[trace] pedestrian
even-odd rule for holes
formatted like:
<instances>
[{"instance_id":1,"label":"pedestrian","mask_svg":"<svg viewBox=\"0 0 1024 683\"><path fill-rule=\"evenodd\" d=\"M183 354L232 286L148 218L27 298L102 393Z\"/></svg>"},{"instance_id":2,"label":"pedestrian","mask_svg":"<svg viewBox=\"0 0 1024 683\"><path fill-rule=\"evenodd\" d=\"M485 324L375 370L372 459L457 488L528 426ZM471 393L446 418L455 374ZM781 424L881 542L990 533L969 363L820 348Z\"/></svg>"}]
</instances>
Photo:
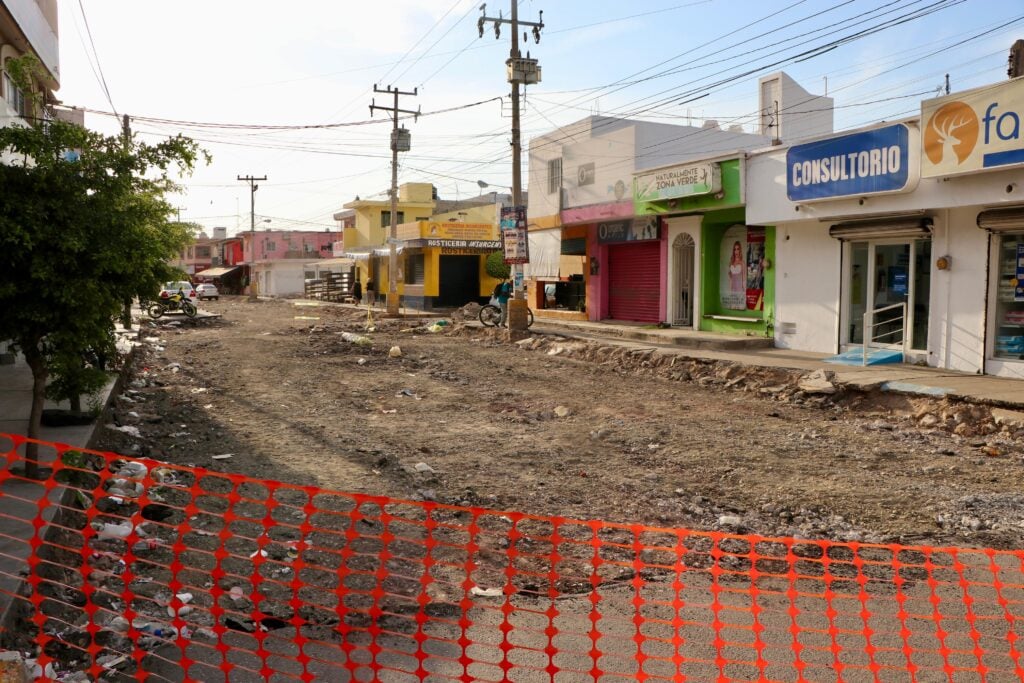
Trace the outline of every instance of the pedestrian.
<instances>
[{"instance_id":1,"label":"pedestrian","mask_svg":"<svg viewBox=\"0 0 1024 683\"><path fill-rule=\"evenodd\" d=\"M369 278L366 283L366 295L367 305L371 306L375 305L376 301L376 293L374 289L374 282L372 278Z\"/></svg>"},{"instance_id":2,"label":"pedestrian","mask_svg":"<svg viewBox=\"0 0 1024 683\"><path fill-rule=\"evenodd\" d=\"M504 327L507 321L508 307L508 301L512 293L512 289L511 282L504 280L496 286L494 292L494 297L497 301L500 309L499 327Z\"/></svg>"},{"instance_id":3,"label":"pedestrian","mask_svg":"<svg viewBox=\"0 0 1024 683\"><path fill-rule=\"evenodd\" d=\"M362 287L360 280L356 279L353 285L352 294L353 297L357 306L361 304L362 296L363 292Z\"/></svg>"}]
</instances>

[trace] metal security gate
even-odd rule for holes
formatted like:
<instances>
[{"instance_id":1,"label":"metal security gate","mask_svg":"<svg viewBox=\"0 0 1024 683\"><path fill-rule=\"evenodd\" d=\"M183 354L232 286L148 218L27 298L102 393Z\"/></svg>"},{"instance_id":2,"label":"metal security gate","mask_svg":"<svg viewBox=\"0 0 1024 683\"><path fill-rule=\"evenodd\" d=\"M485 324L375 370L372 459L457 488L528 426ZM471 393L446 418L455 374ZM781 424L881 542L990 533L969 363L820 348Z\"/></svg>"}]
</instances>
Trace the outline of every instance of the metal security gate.
<instances>
[{"instance_id":1,"label":"metal security gate","mask_svg":"<svg viewBox=\"0 0 1024 683\"><path fill-rule=\"evenodd\" d=\"M660 278L660 241L651 241L634 244L622 244L610 246L608 250L609 270L609 312L611 319L647 322L659 322Z\"/></svg>"},{"instance_id":2,"label":"metal security gate","mask_svg":"<svg viewBox=\"0 0 1024 683\"><path fill-rule=\"evenodd\" d=\"M683 233L676 238L673 244L673 252L675 276L675 295L673 325L691 327L693 323L693 285L695 266L695 243L693 237L687 233Z\"/></svg>"}]
</instances>

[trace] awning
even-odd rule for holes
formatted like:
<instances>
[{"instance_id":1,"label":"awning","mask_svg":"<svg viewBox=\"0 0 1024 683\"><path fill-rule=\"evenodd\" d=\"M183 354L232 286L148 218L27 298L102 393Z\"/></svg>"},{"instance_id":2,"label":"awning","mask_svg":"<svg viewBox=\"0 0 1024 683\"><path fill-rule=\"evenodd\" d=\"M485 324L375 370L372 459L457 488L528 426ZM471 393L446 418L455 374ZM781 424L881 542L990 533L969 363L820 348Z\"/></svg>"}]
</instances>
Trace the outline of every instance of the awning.
<instances>
[{"instance_id":1,"label":"awning","mask_svg":"<svg viewBox=\"0 0 1024 683\"><path fill-rule=\"evenodd\" d=\"M558 277L561 251L561 228L541 230L533 230L528 233L530 262L524 265L524 273L526 277L537 278L543 278Z\"/></svg>"},{"instance_id":2,"label":"awning","mask_svg":"<svg viewBox=\"0 0 1024 683\"><path fill-rule=\"evenodd\" d=\"M341 257L328 259L323 259L306 263L305 266L321 267L328 266L351 266L355 264L355 259L349 255L345 257Z\"/></svg>"},{"instance_id":3,"label":"awning","mask_svg":"<svg viewBox=\"0 0 1024 683\"><path fill-rule=\"evenodd\" d=\"M1024 207L1015 207L1000 209L992 209L981 212L977 218L977 224L979 228L996 233L1017 233L1024 232Z\"/></svg>"},{"instance_id":4,"label":"awning","mask_svg":"<svg viewBox=\"0 0 1024 683\"><path fill-rule=\"evenodd\" d=\"M222 277L225 275L240 268L240 266L235 266L231 267L221 267L208 269L195 273L195 277L214 278Z\"/></svg>"},{"instance_id":5,"label":"awning","mask_svg":"<svg viewBox=\"0 0 1024 683\"><path fill-rule=\"evenodd\" d=\"M834 238L845 241L873 239L904 238L927 238L931 236L932 219L927 217L895 217L856 221L836 223L829 228L829 235Z\"/></svg>"}]
</instances>

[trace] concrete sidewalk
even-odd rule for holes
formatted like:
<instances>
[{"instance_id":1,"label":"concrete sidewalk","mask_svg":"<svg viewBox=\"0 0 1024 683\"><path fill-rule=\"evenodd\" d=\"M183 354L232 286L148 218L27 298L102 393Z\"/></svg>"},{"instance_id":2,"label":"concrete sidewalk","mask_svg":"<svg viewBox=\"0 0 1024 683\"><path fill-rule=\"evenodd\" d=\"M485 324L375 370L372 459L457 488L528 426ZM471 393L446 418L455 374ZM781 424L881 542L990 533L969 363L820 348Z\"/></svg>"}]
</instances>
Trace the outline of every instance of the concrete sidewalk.
<instances>
[{"instance_id":1,"label":"concrete sidewalk","mask_svg":"<svg viewBox=\"0 0 1024 683\"><path fill-rule=\"evenodd\" d=\"M683 356L719 360L764 367L772 367L811 371L824 369L835 373L837 382L867 389L878 388L884 391L938 397L946 396L984 404L1014 409L1024 409L1024 380L969 374L920 366L901 364L866 366L839 365L825 362L831 355L772 348L736 348L721 341L731 339L727 336L672 328L664 329L641 325L573 321L567 322L538 319L530 331L642 348L657 348ZM731 337L738 340L760 338Z\"/></svg>"}]
</instances>

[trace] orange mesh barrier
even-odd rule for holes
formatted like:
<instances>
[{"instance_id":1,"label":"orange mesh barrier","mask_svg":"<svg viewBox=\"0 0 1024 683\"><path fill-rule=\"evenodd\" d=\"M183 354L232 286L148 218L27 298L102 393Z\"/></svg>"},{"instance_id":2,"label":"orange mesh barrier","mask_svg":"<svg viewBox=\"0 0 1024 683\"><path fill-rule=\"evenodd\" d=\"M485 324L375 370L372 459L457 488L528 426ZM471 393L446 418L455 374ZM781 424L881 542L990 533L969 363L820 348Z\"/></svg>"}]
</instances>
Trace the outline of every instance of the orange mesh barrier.
<instances>
[{"instance_id":1,"label":"orange mesh barrier","mask_svg":"<svg viewBox=\"0 0 1024 683\"><path fill-rule=\"evenodd\" d=\"M24 452L24 437L0 435L8 466L0 476L1 596L13 603L1 635L7 646L38 644L37 668L43 678L90 680L211 681L812 681L1024 681L1020 639L1024 632L1024 553L977 549L913 547L759 537L588 521L404 501L304 487L45 444L55 456L52 473L37 483L9 473Z\"/></svg>"}]
</instances>

